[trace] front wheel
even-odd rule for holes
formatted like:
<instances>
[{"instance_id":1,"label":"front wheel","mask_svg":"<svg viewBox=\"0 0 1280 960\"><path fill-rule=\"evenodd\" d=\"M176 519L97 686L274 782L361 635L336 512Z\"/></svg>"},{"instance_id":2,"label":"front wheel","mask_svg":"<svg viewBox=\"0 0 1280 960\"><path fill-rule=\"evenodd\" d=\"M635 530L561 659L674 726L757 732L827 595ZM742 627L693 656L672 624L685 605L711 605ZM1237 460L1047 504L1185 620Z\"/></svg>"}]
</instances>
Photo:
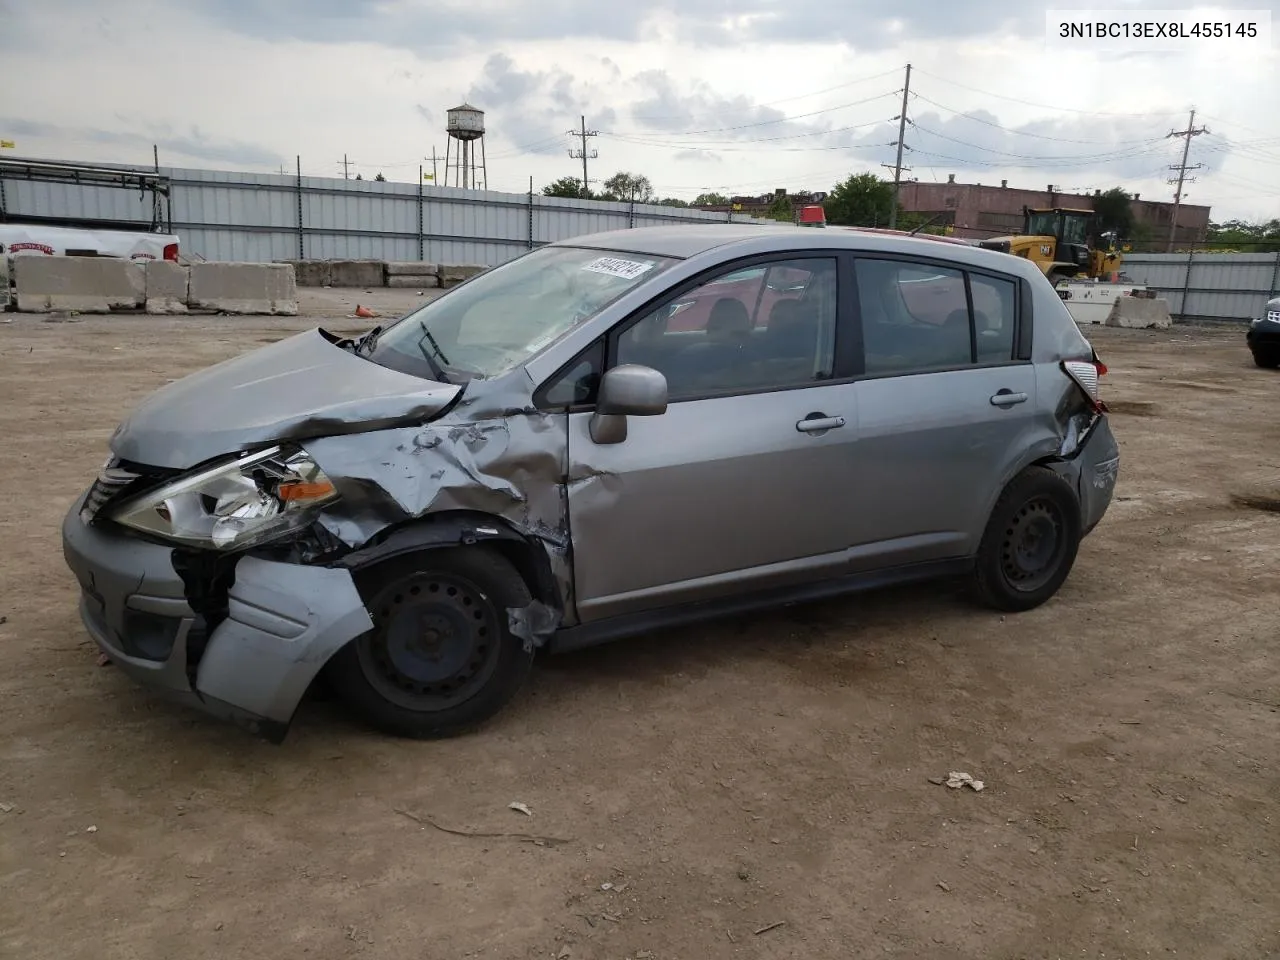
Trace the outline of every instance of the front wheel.
<instances>
[{"instance_id":1,"label":"front wheel","mask_svg":"<svg viewBox=\"0 0 1280 960\"><path fill-rule=\"evenodd\" d=\"M1280 366L1280 349L1268 351L1264 350L1255 350L1252 355L1256 366L1262 368L1273 369Z\"/></svg>"},{"instance_id":2,"label":"front wheel","mask_svg":"<svg viewBox=\"0 0 1280 960\"><path fill-rule=\"evenodd\" d=\"M508 609L526 607L532 600L527 584L508 560L487 548L471 548L431 551L382 564L357 575L375 628L338 651L328 671L335 689L369 724L392 735L423 739L445 737L463 733L495 715L515 695L529 673L534 652L508 629Z\"/></svg>"},{"instance_id":3,"label":"front wheel","mask_svg":"<svg viewBox=\"0 0 1280 960\"><path fill-rule=\"evenodd\" d=\"M974 592L982 602L997 609L1013 612L1025 611L1043 604L1057 592L1071 571L1082 535L1079 503L1073 488L1058 474L1044 467L1032 467L1017 476L1005 489L994 508L980 546L973 575Z\"/></svg>"}]
</instances>

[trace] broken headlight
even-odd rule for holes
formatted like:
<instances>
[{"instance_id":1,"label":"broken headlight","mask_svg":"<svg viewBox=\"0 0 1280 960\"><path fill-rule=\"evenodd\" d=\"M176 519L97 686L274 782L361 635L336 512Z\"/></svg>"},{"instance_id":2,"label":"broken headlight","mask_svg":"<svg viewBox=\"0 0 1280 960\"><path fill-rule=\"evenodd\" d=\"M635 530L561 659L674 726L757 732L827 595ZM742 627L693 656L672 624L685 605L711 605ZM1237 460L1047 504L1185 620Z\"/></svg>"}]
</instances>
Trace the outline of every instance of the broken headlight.
<instances>
[{"instance_id":1,"label":"broken headlight","mask_svg":"<svg viewBox=\"0 0 1280 960\"><path fill-rule=\"evenodd\" d=\"M334 486L308 455L296 449L271 447L180 478L126 502L111 512L111 519L132 529L183 545L226 552L241 550L280 538L311 523L320 507L338 498Z\"/></svg>"}]
</instances>

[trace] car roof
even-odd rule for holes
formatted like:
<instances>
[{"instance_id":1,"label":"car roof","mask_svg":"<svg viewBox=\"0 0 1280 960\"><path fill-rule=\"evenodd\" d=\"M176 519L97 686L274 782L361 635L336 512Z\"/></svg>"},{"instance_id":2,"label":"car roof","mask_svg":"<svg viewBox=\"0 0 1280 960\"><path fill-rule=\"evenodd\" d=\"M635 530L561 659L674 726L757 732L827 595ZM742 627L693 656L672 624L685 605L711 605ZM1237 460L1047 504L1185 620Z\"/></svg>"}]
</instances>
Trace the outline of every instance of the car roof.
<instances>
[{"instance_id":1,"label":"car roof","mask_svg":"<svg viewBox=\"0 0 1280 960\"><path fill-rule=\"evenodd\" d=\"M873 228L841 227L814 228L774 223L752 224L726 223L684 224L616 230L555 241L551 246L585 248L613 252L687 259L715 250L730 258L733 247L741 247L744 254L798 251L806 248L847 249L871 253L893 253L945 259L1014 274L1029 274L1028 267L1038 273L1040 269L1029 261L1003 252L988 250L958 238Z\"/></svg>"}]
</instances>

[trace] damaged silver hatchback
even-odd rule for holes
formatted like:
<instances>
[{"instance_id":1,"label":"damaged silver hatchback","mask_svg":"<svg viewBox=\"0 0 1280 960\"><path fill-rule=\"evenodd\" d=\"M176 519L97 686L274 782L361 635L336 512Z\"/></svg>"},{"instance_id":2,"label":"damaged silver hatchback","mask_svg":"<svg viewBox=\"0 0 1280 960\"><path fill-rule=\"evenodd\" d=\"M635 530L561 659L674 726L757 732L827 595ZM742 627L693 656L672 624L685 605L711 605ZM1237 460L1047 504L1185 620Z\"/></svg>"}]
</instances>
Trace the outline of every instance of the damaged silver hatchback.
<instances>
[{"instance_id":1,"label":"damaged silver hatchback","mask_svg":"<svg viewBox=\"0 0 1280 960\"><path fill-rule=\"evenodd\" d=\"M523 683L538 649L560 651L737 612L933 577L967 576L980 599L1001 611L1029 610L1055 595L1112 498L1120 458L1097 387L1105 368L1042 273L1029 261L973 247L885 233L721 224L618 231L547 245L482 274L395 322L348 340L315 328L165 386L140 405L111 437L111 459L63 522L64 557L81 585L81 619L108 657L137 680L280 741L309 687L323 671L344 700L378 729L426 738L460 732L496 714Z\"/></svg>"}]
</instances>

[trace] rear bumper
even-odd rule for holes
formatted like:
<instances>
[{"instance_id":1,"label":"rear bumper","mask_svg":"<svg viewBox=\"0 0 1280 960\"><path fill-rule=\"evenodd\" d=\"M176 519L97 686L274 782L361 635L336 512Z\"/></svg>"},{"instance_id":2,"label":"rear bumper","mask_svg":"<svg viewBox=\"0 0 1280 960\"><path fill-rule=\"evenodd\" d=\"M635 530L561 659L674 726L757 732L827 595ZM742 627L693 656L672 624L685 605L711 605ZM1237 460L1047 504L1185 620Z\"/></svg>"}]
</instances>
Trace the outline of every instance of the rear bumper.
<instances>
[{"instance_id":1,"label":"rear bumper","mask_svg":"<svg viewBox=\"0 0 1280 960\"><path fill-rule=\"evenodd\" d=\"M1113 498L1119 470L1120 458L1118 444L1111 430L1108 417L1101 414L1072 460L1077 474L1076 484L1082 511L1082 530L1086 535L1094 529L1106 513Z\"/></svg>"},{"instance_id":2,"label":"rear bumper","mask_svg":"<svg viewBox=\"0 0 1280 960\"><path fill-rule=\"evenodd\" d=\"M81 522L82 496L65 516L62 531L64 558L81 586L80 614L85 627L100 648L126 674L165 697L247 727L275 742L283 739L299 702L325 661L350 640L373 627L348 571L275 562L243 556L236 565L235 582L227 596L228 616L209 633L205 621L188 603L184 585L173 566L172 549Z\"/></svg>"}]
</instances>

